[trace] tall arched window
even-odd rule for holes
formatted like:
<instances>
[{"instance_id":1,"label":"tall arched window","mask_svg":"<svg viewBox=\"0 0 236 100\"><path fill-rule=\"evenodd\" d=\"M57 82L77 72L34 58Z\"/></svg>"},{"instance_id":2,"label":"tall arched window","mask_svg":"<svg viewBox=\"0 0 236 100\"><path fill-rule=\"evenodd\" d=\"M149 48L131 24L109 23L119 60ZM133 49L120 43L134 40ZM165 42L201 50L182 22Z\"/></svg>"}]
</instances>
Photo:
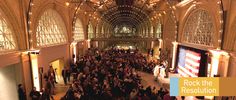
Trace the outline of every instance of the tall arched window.
<instances>
[{"instance_id":1,"label":"tall arched window","mask_svg":"<svg viewBox=\"0 0 236 100\"><path fill-rule=\"evenodd\" d=\"M143 28L142 33L142 37L145 37L146 29L143 25L143 27L142 30Z\"/></svg>"},{"instance_id":2,"label":"tall arched window","mask_svg":"<svg viewBox=\"0 0 236 100\"><path fill-rule=\"evenodd\" d=\"M14 39L13 31L11 29L6 21L3 17L1 11L0 14L0 53L3 52L12 50L16 50L17 49L16 42Z\"/></svg>"},{"instance_id":3,"label":"tall arched window","mask_svg":"<svg viewBox=\"0 0 236 100\"><path fill-rule=\"evenodd\" d=\"M145 37L148 37L148 34L149 34L149 27L148 26L146 26ZM146 24L147 25L147 24Z\"/></svg>"},{"instance_id":4,"label":"tall arched window","mask_svg":"<svg viewBox=\"0 0 236 100\"><path fill-rule=\"evenodd\" d=\"M67 42L66 33L66 28L64 23L62 19L58 13L52 9L48 9L42 14L38 22L38 25L36 31L37 46L48 46L52 45L63 44Z\"/></svg>"},{"instance_id":5,"label":"tall arched window","mask_svg":"<svg viewBox=\"0 0 236 100\"><path fill-rule=\"evenodd\" d=\"M99 27L97 23L96 28L96 33L95 38L97 38L99 33Z\"/></svg>"},{"instance_id":6,"label":"tall arched window","mask_svg":"<svg viewBox=\"0 0 236 100\"><path fill-rule=\"evenodd\" d=\"M101 37L104 37L104 26L102 26L101 31Z\"/></svg>"},{"instance_id":7,"label":"tall arched window","mask_svg":"<svg viewBox=\"0 0 236 100\"><path fill-rule=\"evenodd\" d=\"M88 39L94 38L94 34L93 29L91 22L89 22L88 29Z\"/></svg>"},{"instance_id":8,"label":"tall arched window","mask_svg":"<svg viewBox=\"0 0 236 100\"><path fill-rule=\"evenodd\" d=\"M202 45L213 46L213 37L214 27L213 23L212 18L207 11L199 9L190 14L185 24L185 26L184 28L182 42L198 44Z\"/></svg>"},{"instance_id":9,"label":"tall arched window","mask_svg":"<svg viewBox=\"0 0 236 100\"><path fill-rule=\"evenodd\" d=\"M73 39L74 37L74 41L80 41L84 40L84 32L82 24L80 19L78 18L77 17L74 28L74 32L73 32L74 34Z\"/></svg>"},{"instance_id":10,"label":"tall arched window","mask_svg":"<svg viewBox=\"0 0 236 100\"><path fill-rule=\"evenodd\" d=\"M160 38L162 33L162 26L160 20L158 20L156 28L156 34L154 35L156 38Z\"/></svg>"},{"instance_id":11,"label":"tall arched window","mask_svg":"<svg viewBox=\"0 0 236 100\"><path fill-rule=\"evenodd\" d=\"M154 33L153 35L154 32L153 29L153 25L151 25L150 30L150 37L154 37Z\"/></svg>"}]
</instances>

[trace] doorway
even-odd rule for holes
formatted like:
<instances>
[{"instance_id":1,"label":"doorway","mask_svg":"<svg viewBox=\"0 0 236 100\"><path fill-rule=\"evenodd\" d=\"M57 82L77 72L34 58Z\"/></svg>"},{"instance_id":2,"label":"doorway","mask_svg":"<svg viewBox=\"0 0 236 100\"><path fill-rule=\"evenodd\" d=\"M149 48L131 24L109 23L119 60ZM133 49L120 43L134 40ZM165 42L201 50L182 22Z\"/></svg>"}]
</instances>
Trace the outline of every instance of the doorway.
<instances>
[{"instance_id":1,"label":"doorway","mask_svg":"<svg viewBox=\"0 0 236 100\"><path fill-rule=\"evenodd\" d=\"M3 67L0 68L0 84L1 82L0 89L1 87L0 92L0 100L18 100L18 91L17 93L18 86L16 85L21 84L22 84L23 80L22 71L22 67L20 63L16 64L15 64Z\"/></svg>"},{"instance_id":2,"label":"doorway","mask_svg":"<svg viewBox=\"0 0 236 100\"><path fill-rule=\"evenodd\" d=\"M63 58L62 58L55 60L50 63L50 66L51 64L55 72L56 80L59 84L64 84L62 75L62 71L64 67L64 62Z\"/></svg>"}]
</instances>

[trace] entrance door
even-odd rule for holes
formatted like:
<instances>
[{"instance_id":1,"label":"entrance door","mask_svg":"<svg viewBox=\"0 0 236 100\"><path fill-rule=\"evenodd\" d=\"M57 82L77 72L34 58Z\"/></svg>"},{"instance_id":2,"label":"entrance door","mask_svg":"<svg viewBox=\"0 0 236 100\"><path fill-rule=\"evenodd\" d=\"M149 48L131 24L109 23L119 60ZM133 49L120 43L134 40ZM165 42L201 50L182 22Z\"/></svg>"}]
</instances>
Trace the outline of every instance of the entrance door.
<instances>
[{"instance_id":1,"label":"entrance door","mask_svg":"<svg viewBox=\"0 0 236 100\"><path fill-rule=\"evenodd\" d=\"M59 59L58 59L50 63L50 66L51 64L55 72L56 80L59 84L64 84L63 80L62 73L61 74L63 67L64 69L64 62L63 58Z\"/></svg>"}]
</instances>

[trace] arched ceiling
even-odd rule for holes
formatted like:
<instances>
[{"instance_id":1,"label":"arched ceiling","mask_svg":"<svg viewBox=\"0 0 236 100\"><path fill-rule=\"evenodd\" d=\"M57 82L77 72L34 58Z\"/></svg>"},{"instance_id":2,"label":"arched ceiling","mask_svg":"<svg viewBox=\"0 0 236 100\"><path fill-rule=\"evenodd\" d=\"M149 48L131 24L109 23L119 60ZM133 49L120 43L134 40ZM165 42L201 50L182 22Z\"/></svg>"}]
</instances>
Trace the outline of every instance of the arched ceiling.
<instances>
[{"instance_id":1,"label":"arched ceiling","mask_svg":"<svg viewBox=\"0 0 236 100\"><path fill-rule=\"evenodd\" d=\"M152 20L156 18L160 17L160 14L165 14L168 9L172 7L171 4L174 1L179 1L177 0L70 0L70 2L76 5L75 12L75 17L79 10L83 10L83 12L89 13L89 15L93 17L90 17L98 20L99 19L107 23L112 26L113 29L116 25L124 24L131 25L136 28L141 25L145 25L142 23L151 23Z\"/></svg>"}]
</instances>

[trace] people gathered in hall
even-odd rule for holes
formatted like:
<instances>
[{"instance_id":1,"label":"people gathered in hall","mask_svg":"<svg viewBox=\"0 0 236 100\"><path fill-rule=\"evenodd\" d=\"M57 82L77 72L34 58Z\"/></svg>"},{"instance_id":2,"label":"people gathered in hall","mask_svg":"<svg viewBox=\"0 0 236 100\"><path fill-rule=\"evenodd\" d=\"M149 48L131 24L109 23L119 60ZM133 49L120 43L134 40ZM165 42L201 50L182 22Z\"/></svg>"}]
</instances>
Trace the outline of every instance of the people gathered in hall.
<instances>
[{"instance_id":1,"label":"people gathered in hall","mask_svg":"<svg viewBox=\"0 0 236 100\"><path fill-rule=\"evenodd\" d=\"M67 84L70 80L69 81L70 77L70 70L66 68L63 68L62 70L62 74L63 80L65 85L67 85Z\"/></svg>"},{"instance_id":2,"label":"people gathered in hall","mask_svg":"<svg viewBox=\"0 0 236 100\"><path fill-rule=\"evenodd\" d=\"M54 75L56 75L54 70L52 66L50 66L47 72L44 76L45 84L43 89L42 87L42 93L41 100L50 100L50 98L53 100L54 100L53 95L55 94L54 90L55 92L55 84L57 83L56 80L56 76Z\"/></svg>"},{"instance_id":3,"label":"people gathered in hall","mask_svg":"<svg viewBox=\"0 0 236 100\"><path fill-rule=\"evenodd\" d=\"M36 90L36 87L33 87L32 91L30 93L31 100L40 100L41 95L39 91Z\"/></svg>"},{"instance_id":4,"label":"people gathered in hall","mask_svg":"<svg viewBox=\"0 0 236 100\"><path fill-rule=\"evenodd\" d=\"M64 100L79 100L77 99L86 100L122 100L126 99L143 100L160 100L164 98L172 98L168 95L168 91L161 88L159 91L154 87L150 86L146 88L141 84L141 78L136 70L141 70L146 71L152 73L152 70L155 66L154 62L148 64L147 59L137 50L132 51L126 50L111 49L104 51L97 52L99 51L94 51L94 53L89 53L79 59L76 64L72 66L73 76L73 82L70 86L64 97L61 98Z\"/></svg>"}]
</instances>

